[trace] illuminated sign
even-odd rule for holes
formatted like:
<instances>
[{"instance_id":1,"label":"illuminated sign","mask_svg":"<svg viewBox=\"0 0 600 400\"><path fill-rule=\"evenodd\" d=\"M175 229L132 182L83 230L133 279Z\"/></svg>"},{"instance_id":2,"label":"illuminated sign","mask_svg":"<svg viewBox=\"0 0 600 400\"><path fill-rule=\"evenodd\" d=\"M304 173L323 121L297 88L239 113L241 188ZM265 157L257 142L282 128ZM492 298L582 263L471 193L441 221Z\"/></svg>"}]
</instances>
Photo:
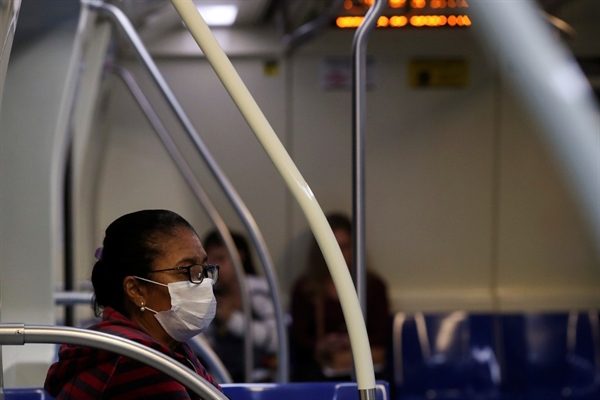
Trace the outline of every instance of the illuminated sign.
<instances>
[{"instance_id":1,"label":"illuminated sign","mask_svg":"<svg viewBox=\"0 0 600 400\"><path fill-rule=\"evenodd\" d=\"M401 28L407 26L420 28L425 27L471 27L471 20L465 12L469 6L466 0L388 0L387 8L378 20L377 28ZM374 0L344 0L344 11L336 18L335 23L338 28L357 28L361 24L368 9L374 2Z\"/></svg>"}]
</instances>

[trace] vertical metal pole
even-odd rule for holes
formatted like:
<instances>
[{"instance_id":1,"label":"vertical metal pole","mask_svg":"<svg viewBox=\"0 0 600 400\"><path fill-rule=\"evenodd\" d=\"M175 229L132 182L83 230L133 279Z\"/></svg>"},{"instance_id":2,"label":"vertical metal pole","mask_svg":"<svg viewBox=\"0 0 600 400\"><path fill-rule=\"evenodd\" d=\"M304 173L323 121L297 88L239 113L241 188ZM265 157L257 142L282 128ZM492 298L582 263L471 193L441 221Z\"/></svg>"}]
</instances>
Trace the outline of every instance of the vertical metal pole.
<instances>
[{"instance_id":1,"label":"vertical metal pole","mask_svg":"<svg viewBox=\"0 0 600 400\"><path fill-rule=\"evenodd\" d=\"M9 60L21 3L21 0L6 0L0 2L0 89L0 110L2 102L3 87ZM4 390L3 369L2 348L0 345L0 400L4 400ZM2 294L0 290L0 322L1 320ZM2 272L0 264L0 281Z\"/></svg>"},{"instance_id":2,"label":"vertical metal pole","mask_svg":"<svg viewBox=\"0 0 600 400\"><path fill-rule=\"evenodd\" d=\"M368 11L363 21L354 35L352 64L353 78L353 96L352 100L353 122L353 231L353 259L355 284L363 315L366 322L366 271L365 264L366 258L365 249L365 137L366 95L366 46L368 38L375 27L379 18L387 4L387 0L375 0L374 4Z\"/></svg>"},{"instance_id":3,"label":"vertical metal pole","mask_svg":"<svg viewBox=\"0 0 600 400\"><path fill-rule=\"evenodd\" d=\"M74 291L74 271L75 267L74 258L73 225L74 215L73 198L72 194L73 188L73 140L68 145L65 167L63 187L63 204L64 244L64 261L63 290L69 292ZM75 308L71 305L64 306L64 324L67 326L75 326ZM70 131L73 128L69 127Z\"/></svg>"},{"instance_id":4,"label":"vertical metal pole","mask_svg":"<svg viewBox=\"0 0 600 400\"><path fill-rule=\"evenodd\" d=\"M352 100L353 122L353 188L354 192L353 201L353 251L354 281L365 324L367 320L366 293L366 282L365 205L365 128L366 106L366 46L368 38L377 25L377 21L387 4L387 0L376 0L355 33L353 43L352 71L353 75L353 93ZM360 400L371 400L376 398L375 388L367 390L359 390Z\"/></svg>"}]
</instances>

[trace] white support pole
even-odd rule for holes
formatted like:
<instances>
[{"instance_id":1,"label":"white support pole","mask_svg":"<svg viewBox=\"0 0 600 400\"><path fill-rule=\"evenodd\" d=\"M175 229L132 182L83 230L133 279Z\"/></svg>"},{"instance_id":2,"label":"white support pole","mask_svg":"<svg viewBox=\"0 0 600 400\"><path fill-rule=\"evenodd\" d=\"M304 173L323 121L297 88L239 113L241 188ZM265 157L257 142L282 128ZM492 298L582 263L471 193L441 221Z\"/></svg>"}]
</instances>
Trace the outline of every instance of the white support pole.
<instances>
[{"instance_id":1,"label":"white support pole","mask_svg":"<svg viewBox=\"0 0 600 400\"><path fill-rule=\"evenodd\" d=\"M304 212L330 269L333 281L339 296L349 334L356 372L359 393L371 393L375 387L375 377L368 337L358 298L349 272L340 249L325 216L314 195L244 83L191 0L172 0L173 4L238 108L255 134Z\"/></svg>"}]
</instances>

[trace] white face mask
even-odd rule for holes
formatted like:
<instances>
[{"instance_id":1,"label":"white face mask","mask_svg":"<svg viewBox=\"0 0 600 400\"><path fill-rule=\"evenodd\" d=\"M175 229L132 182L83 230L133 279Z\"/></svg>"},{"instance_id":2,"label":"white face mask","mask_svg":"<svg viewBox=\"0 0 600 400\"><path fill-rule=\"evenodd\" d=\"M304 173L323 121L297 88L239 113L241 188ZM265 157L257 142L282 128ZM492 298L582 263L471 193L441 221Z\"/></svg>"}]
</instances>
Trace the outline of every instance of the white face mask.
<instances>
[{"instance_id":1,"label":"white face mask","mask_svg":"<svg viewBox=\"0 0 600 400\"><path fill-rule=\"evenodd\" d=\"M184 342L206 330L215 316L217 303L213 291L214 280L206 277L199 285L188 281L184 281L165 284L160 283L143 278L137 277L136 278L159 285L167 287L171 298L171 310L157 312L147 307L144 307L148 310L155 313L155 317L169 336L180 342Z\"/></svg>"}]
</instances>

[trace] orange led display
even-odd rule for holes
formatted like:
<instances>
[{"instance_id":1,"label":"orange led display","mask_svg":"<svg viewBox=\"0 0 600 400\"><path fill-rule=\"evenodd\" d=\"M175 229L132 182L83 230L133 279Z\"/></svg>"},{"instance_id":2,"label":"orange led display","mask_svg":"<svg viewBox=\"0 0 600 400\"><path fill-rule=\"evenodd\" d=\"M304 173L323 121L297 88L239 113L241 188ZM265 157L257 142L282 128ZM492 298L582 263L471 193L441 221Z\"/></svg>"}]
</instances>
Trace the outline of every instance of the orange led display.
<instances>
[{"instance_id":1,"label":"orange led display","mask_svg":"<svg viewBox=\"0 0 600 400\"><path fill-rule=\"evenodd\" d=\"M416 15L418 16L413 16L408 19L404 16L394 16L390 17L382 16L378 19L377 27L384 28L388 27L397 28L409 25L416 27L430 27L453 26L465 27L470 26L471 22L468 16L464 15L452 15L448 16L444 15ZM355 28L359 27L365 17L353 16L355 17L338 17L336 20L336 25L340 28Z\"/></svg>"},{"instance_id":2,"label":"orange led display","mask_svg":"<svg viewBox=\"0 0 600 400\"><path fill-rule=\"evenodd\" d=\"M418 9L423 8L426 6L426 1L424 0L411 0L411 7L416 8Z\"/></svg>"},{"instance_id":3,"label":"orange led display","mask_svg":"<svg viewBox=\"0 0 600 400\"><path fill-rule=\"evenodd\" d=\"M389 0L389 6L392 8L400 8L405 6L406 4L406 0Z\"/></svg>"},{"instance_id":4,"label":"orange led display","mask_svg":"<svg viewBox=\"0 0 600 400\"><path fill-rule=\"evenodd\" d=\"M452 15L444 14L453 9L464 8L469 7L467 0L387 0L388 6L393 9L405 8L405 12L410 16L400 15L392 15L388 12L379 18L377 22L377 28L398 28L406 26L421 27L439 27L443 26L454 27L466 27L471 26L471 21L467 15ZM339 28L355 28L359 27L364 18L361 14L365 13L365 6L369 7L374 4L374 0L344 0L344 7L351 15L337 17L336 24Z\"/></svg>"},{"instance_id":5,"label":"orange led display","mask_svg":"<svg viewBox=\"0 0 600 400\"><path fill-rule=\"evenodd\" d=\"M408 21L407 17L403 16L394 16L390 18L389 19L389 26L394 27L402 27L406 25L407 25Z\"/></svg>"},{"instance_id":6,"label":"orange led display","mask_svg":"<svg viewBox=\"0 0 600 400\"><path fill-rule=\"evenodd\" d=\"M435 9L444 8L468 7L467 0L410 0L410 6L413 8L421 9L428 6ZM347 9L351 9L355 4L363 4L371 7L374 3L374 0L346 0L343 6ZM405 6L408 0L387 0L389 8L400 8Z\"/></svg>"}]
</instances>

